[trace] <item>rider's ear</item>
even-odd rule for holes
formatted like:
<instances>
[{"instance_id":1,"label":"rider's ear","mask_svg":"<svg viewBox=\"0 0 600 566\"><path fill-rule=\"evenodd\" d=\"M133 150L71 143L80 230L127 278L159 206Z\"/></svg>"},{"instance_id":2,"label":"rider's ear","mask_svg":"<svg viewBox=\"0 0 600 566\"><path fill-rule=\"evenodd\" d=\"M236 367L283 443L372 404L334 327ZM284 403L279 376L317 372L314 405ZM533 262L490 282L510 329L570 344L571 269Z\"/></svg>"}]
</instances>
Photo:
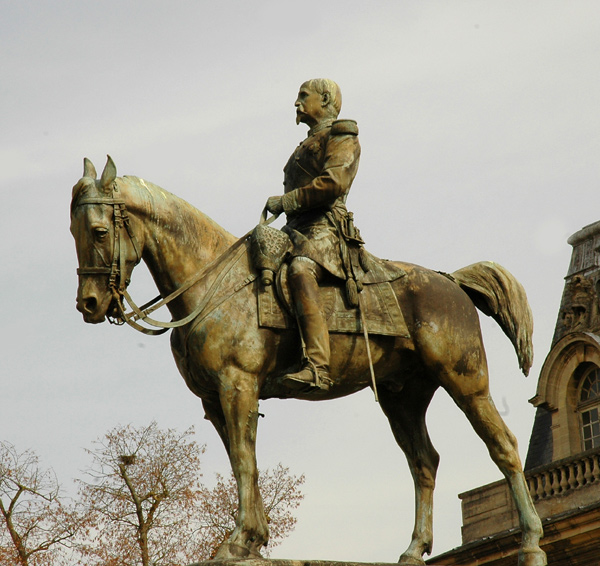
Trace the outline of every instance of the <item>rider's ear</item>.
<instances>
[{"instance_id":1,"label":"rider's ear","mask_svg":"<svg viewBox=\"0 0 600 566\"><path fill-rule=\"evenodd\" d=\"M330 102L330 93L326 92L325 91L322 95L322 107L326 107Z\"/></svg>"},{"instance_id":2,"label":"rider's ear","mask_svg":"<svg viewBox=\"0 0 600 566\"><path fill-rule=\"evenodd\" d=\"M106 191L110 190L115 179L117 174L116 167L111 157L107 155L107 162L101 176L101 187Z\"/></svg>"}]
</instances>

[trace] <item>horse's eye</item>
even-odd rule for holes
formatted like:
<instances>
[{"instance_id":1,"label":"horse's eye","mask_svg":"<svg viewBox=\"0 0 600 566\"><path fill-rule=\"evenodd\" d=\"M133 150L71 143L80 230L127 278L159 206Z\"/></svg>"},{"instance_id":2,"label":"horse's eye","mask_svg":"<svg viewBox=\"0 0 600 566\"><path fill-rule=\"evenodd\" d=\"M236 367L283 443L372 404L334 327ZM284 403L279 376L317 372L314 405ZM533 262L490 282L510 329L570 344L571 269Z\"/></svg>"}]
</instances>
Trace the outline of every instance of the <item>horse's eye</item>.
<instances>
[{"instance_id":1,"label":"horse's eye","mask_svg":"<svg viewBox=\"0 0 600 566\"><path fill-rule=\"evenodd\" d=\"M94 234L96 239L100 241L104 240L108 234L108 230L105 228L101 228L99 227L94 229Z\"/></svg>"}]
</instances>

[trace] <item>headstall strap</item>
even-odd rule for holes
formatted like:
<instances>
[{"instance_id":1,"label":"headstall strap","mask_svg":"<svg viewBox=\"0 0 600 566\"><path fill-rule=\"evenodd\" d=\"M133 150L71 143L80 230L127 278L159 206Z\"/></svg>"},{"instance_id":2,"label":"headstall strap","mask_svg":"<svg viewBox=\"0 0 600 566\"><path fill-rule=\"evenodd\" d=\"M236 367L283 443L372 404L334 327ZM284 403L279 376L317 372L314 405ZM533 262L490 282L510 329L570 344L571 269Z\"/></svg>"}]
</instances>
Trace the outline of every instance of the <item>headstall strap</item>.
<instances>
[{"instance_id":1,"label":"headstall strap","mask_svg":"<svg viewBox=\"0 0 600 566\"><path fill-rule=\"evenodd\" d=\"M122 227L120 212L120 206L114 203L113 207L114 229L114 244L110 278L109 279L109 286L113 292L113 294L117 293L122 290L123 280L122 282L123 275L120 269L121 245L121 225ZM117 289L117 275L119 275L120 282Z\"/></svg>"}]
</instances>

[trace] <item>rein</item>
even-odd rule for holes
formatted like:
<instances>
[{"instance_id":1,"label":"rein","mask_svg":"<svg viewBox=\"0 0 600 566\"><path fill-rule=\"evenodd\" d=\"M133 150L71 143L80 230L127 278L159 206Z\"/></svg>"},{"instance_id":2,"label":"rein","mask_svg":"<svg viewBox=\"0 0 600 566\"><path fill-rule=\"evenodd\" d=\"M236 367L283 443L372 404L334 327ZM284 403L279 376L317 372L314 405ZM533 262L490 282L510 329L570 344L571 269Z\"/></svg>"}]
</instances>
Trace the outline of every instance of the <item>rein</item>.
<instances>
[{"instance_id":1,"label":"rein","mask_svg":"<svg viewBox=\"0 0 600 566\"><path fill-rule=\"evenodd\" d=\"M184 326L193 320L204 310L225 277L233 267L243 252L243 248L239 250L221 271L202 300L190 314L183 318L176 321L166 322L156 320L147 316L153 311L167 304L197 283L217 264L238 249L249 236L251 232L236 241L233 245L190 280L158 303L153 304L162 297L160 295L148 303L152 307L144 309L138 308L125 288L121 294L133 311L126 314L122 301L117 301L121 320L140 331L148 334L159 335L170 329ZM145 328L137 324L135 320L142 320L150 325L162 329L157 331Z\"/></svg>"},{"instance_id":2,"label":"rein","mask_svg":"<svg viewBox=\"0 0 600 566\"><path fill-rule=\"evenodd\" d=\"M136 265L140 262L141 256L136 238L131 228L129 218L124 200L113 197L91 197L83 198L77 202L76 206L88 204L104 204L113 206L114 237L113 256L110 267L86 267L77 269L77 275L109 275L109 287L117 304L119 315L115 320L108 316L109 323L118 324L126 324L147 335L160 335L171 329L183 326L191 322L204 311L225 277L230 271L243 253L242 245L250 236L255 228L249 231L187 282L163 299L160 294L139 308L126 290L131 280L125 278L125 257L122 253L122 231L124 227L136 253ZM230 261L223 267L198 305L189 315L176 321L164 322L148 317L151 313L174 300L195 285L219 264L231 257ZM234 288L232 293L218 301L211 311L257 277L251 275ZM269 224L276 219L278 214L266 220L266 209L261 216L261 224ZM159 330L144 327L137 323L139 319ZM123 298L132 310L127 314L123 302Z\"/></svg>"}]
</instances>

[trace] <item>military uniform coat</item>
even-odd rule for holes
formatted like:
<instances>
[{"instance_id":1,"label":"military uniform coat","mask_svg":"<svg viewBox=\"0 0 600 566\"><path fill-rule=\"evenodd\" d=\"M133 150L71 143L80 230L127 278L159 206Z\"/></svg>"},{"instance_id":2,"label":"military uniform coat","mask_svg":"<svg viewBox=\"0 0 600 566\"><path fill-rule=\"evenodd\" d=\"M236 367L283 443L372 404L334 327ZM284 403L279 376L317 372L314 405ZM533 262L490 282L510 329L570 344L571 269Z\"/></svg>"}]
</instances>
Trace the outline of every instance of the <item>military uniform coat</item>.
<instances>
[{"instance_id":1,"label":"military uniform coat","mask_svg":"<svg viewBox=\"0 0 600 566\"><path fill-rule=\"evenodd\" d=\"M282 202L287 218L287 223L284 229L290 236L295 247L291 255L308 257L337 277L345 279L346 275L342 263L338 230L326 213L331 212L335 218L341 218L347 214L345 203L349 191L358 169L360 154L360 147L356 122L349 120L338 120L309 131L308 137L297 147L284 168L284 194Z\"/></svg>"}]
</instances>

